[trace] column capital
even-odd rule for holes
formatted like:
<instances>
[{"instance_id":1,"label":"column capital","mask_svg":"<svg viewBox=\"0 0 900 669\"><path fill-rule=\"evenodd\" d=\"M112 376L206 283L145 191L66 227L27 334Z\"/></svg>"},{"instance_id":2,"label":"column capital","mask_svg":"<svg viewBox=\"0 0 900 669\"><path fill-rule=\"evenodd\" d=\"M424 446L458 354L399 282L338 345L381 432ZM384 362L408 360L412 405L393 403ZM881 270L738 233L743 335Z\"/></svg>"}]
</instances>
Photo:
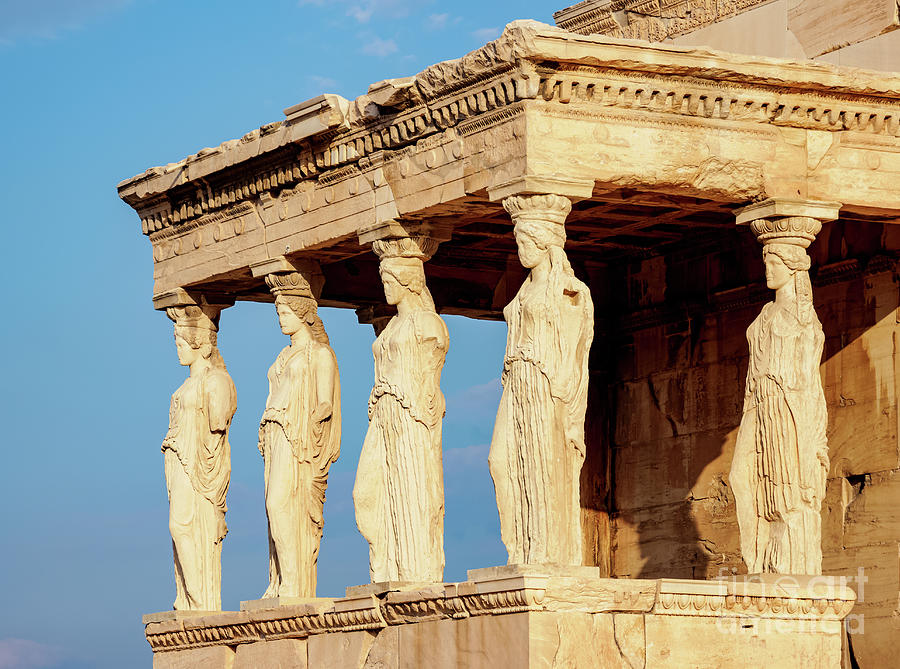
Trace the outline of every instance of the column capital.
<instances>
[{"instance_id":1,"label":"column capital","mask_svg":"<svg viewBox=\"0 0 900 669\"><path fill-rule=\"evenodd\" d=\"M372 242L372 248L381 261L393 258L415 258L424 262L429 260L437 250L440 241L430 236L424 235L415 235L415 236L379 239Z\"/></svg>"},{"instance_id":2,"label":"column capital","mask_svg":"<svg viewBox=\"0 0 900 669\"><path fill-rule=\"evenodd\" d=\"M196 328L217 332L221 311L234 304L234 299L225 296L178 289L155 295L153 299L155 309L164 311L169 318L177 327Z\"/></svg>"},{"instance_id":3,"label":"column capital","mask_svg":"<svg viewBox=\"0 0 900 669\"><path fill-rule=\"evenodd\" d=\"M279 256L255 263L250 266L251 272L254 277L265 277L265 281L273 295L284 294L290 294L308 297L318 300L321 294L325 279L318 261L307 258L289 258L285 256Z\"/></svg>"},{"instance_id":4,"label":"column capital","mask_svg":"<svg viewBox=\"0 0 900 669\"><path fill-rule=\"evenodd\" d=\"M749 224L757 239L762 244L777 243L798 245L804 248L808 247L820 230L823 222L837 220L841 203L783 199L771 199L752 204L735 211L737 225Z\"/></svg>"},{"instance_id":5,"label":"column capital","mask_svg":"<svg viewBox=\"0 0 900 669\"><path fill-rule=\"evenodd\" d=\"M175 289L156 294L152 297L154 309L161 311L166 311L172 308L194 306L205 308L215 309L217 312L234 305L235 297L220 293L181 288Z\"/></svg>"},{"instance_id":6,"label":"column capital","mask_svg":"<svg viewBox=\"0 0 900 669\"><path fill-rule=\"evenodd\" d=\"M392 219L361 228L358 233L358 240L361 245L373 244L378 241L407 238L424 239L431 239L436 247L439 243L450 240L452 235L452 227L448 224L437 224L429 222L414 222L400 221Z\"/></svg>"},{"instance_id":7,"label":"column capital","mask_svg":"<svg viewBox=\"0 0 900 669\"><path fill-rule=\"evenodd\" d=\"M527 220L534 220L564 225L566 219L572 208L572 202L567 196L550 193L548 194L514 195L507 197L503 200L503 207L510 215L514 223Z\"/></svg>"},{"instance_id":8,"label":"column capital","mask_svg":"<svg viewBox=\"0 0 900 669\"><path fill-rule=\"evenodd\" d=\"M574 179L535 175L524 175L488 188L488 196L493 201L502 200L516 195L553 194L577 200L585 199L592 197L594 186L594 181L589 179Z\"/></svg>"}]
</instances>

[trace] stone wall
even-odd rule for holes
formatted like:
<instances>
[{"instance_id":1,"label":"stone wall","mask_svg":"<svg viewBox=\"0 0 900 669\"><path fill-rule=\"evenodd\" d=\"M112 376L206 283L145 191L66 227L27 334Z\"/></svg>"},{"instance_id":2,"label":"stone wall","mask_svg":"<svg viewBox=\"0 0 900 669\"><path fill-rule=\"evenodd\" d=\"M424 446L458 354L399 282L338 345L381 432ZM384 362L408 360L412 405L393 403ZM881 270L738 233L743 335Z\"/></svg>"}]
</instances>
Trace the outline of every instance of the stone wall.
<instances>
[{"instance_id":1,"label":"stone wall","mask_svg":"<svg viewBox=\"0 0 900 669\"><path fill-rule=\"evenodd\" d=\"M594 344L610 349L613 366L615 418L609 423L609 454L593 458L610 464L611 575L632 578L707 578L745 572L728 474L742 409L748 354L745 330L772 294L765 288L760 248L747 230L735 229L701 240L667 256L653 256L627 265L618 273L623 283L595 290L610 295L607 310L625 315L612 322L610 335ZM866 581L851 626L863 624L865 634L850 639L860 666L887 666L886 655L900 636L897 620L900 580L900 462L897 397L900 360L898 293L900 228L859 221L841 221L826 225L811 249L816 309L827 337L821 369L829 413L828 435L832 465L823 512L824 573L857 576L857 567L865 568Z\"/></svg>"}]
</instances>

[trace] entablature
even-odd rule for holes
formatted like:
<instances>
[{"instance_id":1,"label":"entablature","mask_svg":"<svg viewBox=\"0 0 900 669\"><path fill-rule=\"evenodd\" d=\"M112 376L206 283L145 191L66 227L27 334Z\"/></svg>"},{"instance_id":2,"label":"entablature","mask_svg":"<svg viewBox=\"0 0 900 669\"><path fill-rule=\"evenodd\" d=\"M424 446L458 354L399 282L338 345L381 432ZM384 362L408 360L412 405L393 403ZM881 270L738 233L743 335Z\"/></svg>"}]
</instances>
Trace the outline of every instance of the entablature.
<instances>
[{"instance_id":1,"label":"entablature","mask_svg":"<svg viewBox=\"0 0 900 669\"><path fill-rule=\"evenodd\" d=\"M453 232L427 270L440 273L442 258L461 271L474 265L502 268L512 251L509 226L497 201L511 194L549 191L602 205L639 194L656 215L667 215L670 202L699 202L703 215L678 215L657 231L626 214L626 221L580 220L576 205L569 243L577 255L581 236L595 246L582 247L596 258L642 246L632 238L666 243L694 224L702 227L712 211L718 224L733 224L730 209L774 196L838 201L847 211L894 220L900 215L900 77L811 62L762 58L571 33L531 21L511 23L500 38L459 59L433 65L414 77L373 83L367 94L352 101L328 94L284 110L287 118L168 166L154 168L119 185L119 195L139 213L154 250L156 292L204 284L227 286L244 299L271 299L249 266L277 256L309 255L324 265L345 261L374 265L358 238L361 231L387 225L430 223ZM327 290L322 303L358 307L369 305L368 296L329 296ZM486 297L479 309L495 310Z\"/></svg>"}]
</instances>

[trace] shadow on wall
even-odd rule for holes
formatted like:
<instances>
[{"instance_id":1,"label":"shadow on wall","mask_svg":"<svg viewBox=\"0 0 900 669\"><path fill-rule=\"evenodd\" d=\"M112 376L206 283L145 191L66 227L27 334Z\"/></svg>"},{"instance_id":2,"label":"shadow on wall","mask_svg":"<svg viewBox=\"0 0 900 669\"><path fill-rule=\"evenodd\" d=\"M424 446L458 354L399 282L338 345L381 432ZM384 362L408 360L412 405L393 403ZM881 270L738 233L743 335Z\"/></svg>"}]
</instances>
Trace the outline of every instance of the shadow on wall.
<instances>
[{"instance_id":1,"label":"shadow on wall","mask_svg":"<svg viewBox=\"0 0 900 669\"><path fill-rule=\"evenodd\" d=\"M708 243L623 265L620 273L626 283L609 313L620 313L609 328L611 335L594 339L610 351L608 360L592 357L592 369L598 380L605 374L611 378L610 397L593 396L588 423L605 423L602 406L614 406L614 417L589 443L589 461L607 462L609 476L606 495L609 523L610 575L633 578L708 578L746 572L740 553L736 514L728 474L742 409L748 357L746 329L772 295L766 288L759 246L747 231L729 229ZM897 423L893 352L897 293L895 272L897 242L884 224L840 221L826 225L811 249L815 304L827 338L821 368L829 415L828 435L832 463L828 494L833 495L835 477L853 477L897 467ZM845 543L839 534L849 502L827 498L823 508L825 571L838 569L836 553Z\"/></svg>"}]
</instances>

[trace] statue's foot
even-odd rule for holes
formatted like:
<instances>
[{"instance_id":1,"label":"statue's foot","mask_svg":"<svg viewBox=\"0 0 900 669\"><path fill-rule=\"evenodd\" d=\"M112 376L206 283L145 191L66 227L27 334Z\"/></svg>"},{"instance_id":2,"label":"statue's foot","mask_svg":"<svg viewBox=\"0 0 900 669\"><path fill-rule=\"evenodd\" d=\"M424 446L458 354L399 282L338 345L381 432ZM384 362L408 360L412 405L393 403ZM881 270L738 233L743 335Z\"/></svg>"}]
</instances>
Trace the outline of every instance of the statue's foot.
<instances>
[{"instance_id":1,"label":"statue's foot","mask_svg":"<svg viewBox=\"0 0 900 669\"><path fill-rule=\"evenodd\" d=\"M279 595L277 587L274 585L270 585L260 599L268 599L277 598Z\"/></svg>"}]
</instances>

